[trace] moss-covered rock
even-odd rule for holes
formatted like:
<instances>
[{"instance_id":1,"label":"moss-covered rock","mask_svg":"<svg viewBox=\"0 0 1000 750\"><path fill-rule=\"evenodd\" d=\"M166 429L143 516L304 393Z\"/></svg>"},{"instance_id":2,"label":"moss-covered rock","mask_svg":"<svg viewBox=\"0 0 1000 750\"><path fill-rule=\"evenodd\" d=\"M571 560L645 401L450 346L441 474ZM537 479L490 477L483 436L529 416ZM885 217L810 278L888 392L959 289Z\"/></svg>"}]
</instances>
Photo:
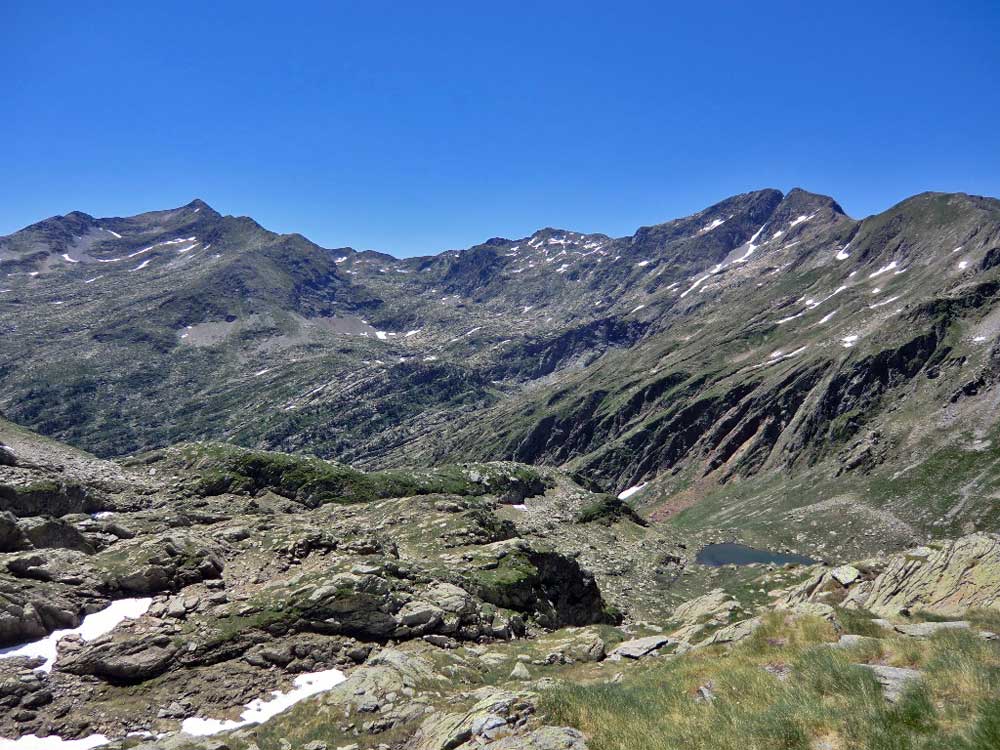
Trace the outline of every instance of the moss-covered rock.
<instances>
[{"instance_id":1,"label":"moss-covered rock","mask_svg":"<svg viewBox=\"0 0 1000 750\"><path fill-rule=\"evenodd\" d=\"M164 459L196 474L196 488L204 495L211 496L227 492L253 495L266 489L312 508L329 502L346 503L369 502L380 499L435 494L470 496L494 495L502 502L517 502L545 491L551 482L543 473L532 468L512 463L461 464L423 470L390 470L366 473L341 464L314 457L266 451L254 451L221 444L190 444L174 451L155 454L154 460Z\"/></svg>"}]
</instances>

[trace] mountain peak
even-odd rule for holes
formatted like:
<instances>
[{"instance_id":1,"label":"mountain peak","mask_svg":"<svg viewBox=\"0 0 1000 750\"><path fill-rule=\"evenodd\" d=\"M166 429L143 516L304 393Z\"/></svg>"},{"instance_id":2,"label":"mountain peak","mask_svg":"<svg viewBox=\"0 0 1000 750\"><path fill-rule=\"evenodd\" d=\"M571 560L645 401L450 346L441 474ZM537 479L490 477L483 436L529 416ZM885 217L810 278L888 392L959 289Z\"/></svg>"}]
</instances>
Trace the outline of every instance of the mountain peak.
<instances>
[{"instance_id":1,"label":"mountain peak","mask_svg":"<svg viewBox=\"0 0 1000 750\"><path fill-rule=\"evenodd\" d=\"M195 198L184 206L181 208L196 211L200 211L204 209L214 213L218 213L206 202L199 198Z\"/></svg>"},{"instance_id":2,"label":"mountain peak","mask_svg":"<svg viewBox=\"0 0 1000 750\"><path fill-rule=\"evenodd\" d=\"M847 216L842 208L832 197L807 191L798 187L793 187L784 197L784 203L790 207L812 212L825 207L836 214Z\"/></svg>"}]
</instances>

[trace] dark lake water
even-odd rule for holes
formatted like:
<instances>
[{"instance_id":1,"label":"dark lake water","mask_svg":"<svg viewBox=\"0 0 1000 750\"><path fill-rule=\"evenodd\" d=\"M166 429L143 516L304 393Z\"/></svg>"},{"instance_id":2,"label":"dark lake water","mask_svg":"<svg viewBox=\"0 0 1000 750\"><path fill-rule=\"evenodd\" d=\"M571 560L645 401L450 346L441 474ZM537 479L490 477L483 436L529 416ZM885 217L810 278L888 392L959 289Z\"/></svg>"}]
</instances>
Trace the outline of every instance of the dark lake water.
<instances>
[{"instance_id":1,"label":"dark lake water","mask_svg":"<svg viewBox=\"0 0 1000 750\"><path fill-rule=\"evenodd\" d=\"M812 564L818 561L800 555L779 553L767 550L757 549L734 543L719 543L706 545L696 554L696 562L703 565L714 567L733 564L738 565L744 565L762 563L771 563L779 565L787 563Z\"/></svg>"}]
</instances>

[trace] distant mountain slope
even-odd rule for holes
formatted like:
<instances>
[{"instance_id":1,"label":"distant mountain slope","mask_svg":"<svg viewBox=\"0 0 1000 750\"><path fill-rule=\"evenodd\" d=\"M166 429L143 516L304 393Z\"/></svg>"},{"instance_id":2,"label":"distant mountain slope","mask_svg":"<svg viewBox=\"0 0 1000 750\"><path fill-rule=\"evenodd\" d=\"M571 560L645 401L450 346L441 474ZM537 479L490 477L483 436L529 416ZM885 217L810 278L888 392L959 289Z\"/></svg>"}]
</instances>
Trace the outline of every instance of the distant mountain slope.
<instances>
[{"instance_id":1,"label":"distant mountain slope","mask_svg":"<svg viewBox=\"0 0 1000 750\"><path fill-rule=\"evenodd\" d=\"M322 248L297 235L276 235L246 218L222 217L203 202L128 218L95 219L79 212L46 220L0 240L0 319L5 355L0 365L0 409L11 419L105 456L122 455L182 440L217 437L254 447L310 451L370 468L461 460L506 458L567 467L613 490L651 482L632 498L656 517L694 526L749 529L763 538L781 534L824 535L848 506L861 534L878 527L902 543L929 529L995 527L997 333L1000 323L1000 201L959 194L923 193L865 221L853 221L832 199L796 189L737 195L703 211L619 238L549 228L517 240L495 238L467 250L408 260L372 252Z\"/></svg>"}]
</instances>

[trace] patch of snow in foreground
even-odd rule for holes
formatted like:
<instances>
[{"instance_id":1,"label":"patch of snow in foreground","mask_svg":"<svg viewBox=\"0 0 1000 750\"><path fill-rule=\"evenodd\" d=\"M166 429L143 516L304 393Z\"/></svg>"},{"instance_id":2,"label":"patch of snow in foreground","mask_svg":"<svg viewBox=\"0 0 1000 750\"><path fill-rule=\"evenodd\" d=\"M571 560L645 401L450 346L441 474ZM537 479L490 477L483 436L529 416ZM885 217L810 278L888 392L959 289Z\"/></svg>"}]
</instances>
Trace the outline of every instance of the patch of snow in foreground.
<instances>
[{"instance_id":1,"label":"patch of snow in foreground","mask_svg":"<svg viewBox=\"0 0 1000 750\"><path fill-rule=\"evenodd\" d=\"M510 507L516 510L521 511L525 511L528 509L527 508L526 504L512 504Z\"/></svg>"},{"instance_id":2,"label":"patch of snow in foreground","mask_svg":"<svg viewBox=\"0 0 1000 750\"><path fill-rule=\"evenodd\" d=\"M152 603L152 598L134 598L113 601L107 608L85 617L77 628L57 630L41 640L0 650L0 658L29 657L42 657L46 662L35 671L50 672L57 657L57 645L60 639L69 635L78 634L85 641L92 640L111 631L125 619L136 619L146 613Z\"/></svg>"},{"instance_id":3,"label":"patch of snow in foreground","mask_svg":"<svg viewBox=\"0 0 1000 750\"><path fill-rule=\"evenodd\" d=\"M858 334L851 334L846 336L841 339L842 346L845 348L849 348L853 347L859 338Z\"/></svg>"},{"instance_id":4,"label":"patch of snow in foreground","mask_svg":"<svg viewBox=\"0 0 1000 750\"><path fill-rule=\"evenodd\" d=\"M968 261L964 260L959 262L958 266L960 270L963 270L968 267L969 263Z\"/></svg>"},{"instance_id":5,"label":"patch of snow in foreground","mask_svg":"<svg viewBox=\"0 0 1000 750\"><path fill-rule=\"evenodd\" d=\"M148 265L152 260L151 258L144 261L140 264L134 268L129 271L134 272L142 269Z\"/></svg>"},{"instance_id":6,"label":"patch of snow in foreground","mask_svg":"<svg viewBox=\"0 0 1000 750\"><path fill-rule=\"evenodd\" d=\"M633 486L625 490L618 495L618 499L625 500L643 489L647 486L648 482Z\"/></svg>"},{"instance_id":7,"label":"patch of snow in foreground","mask_svg":"<svg viewBox=\"0 0 1000 750\"><path fill-rule=\"evenodd\" d=\"M0 737L0 750L89 750L109 743L110 739L100 734L95 734L85 738L65 740L55 735L40 738L33 734L29 734L14 740Z\"/></svg>"},{"instance_id":8,"label":"patch of snow in foreground","mask_svg":"<svg viewBox=\"0 0 1000 750\"><path fill-rule=\"evenodd\" d=\"M81 261L73 259L68 253L64 253L61 257L66 261L70 263L78 263Z\"/></svg>"},{"instance_id":9,"label":"patch of snow in foreground","mask_svg":"<svg viewBox=\"0 0 1000 750\"><path fill-rule=\"evenodd\" d=\"M274 691L270 700L256 699L246 704L239 720L222 720L193 717L184 720L181 727L182 732L195 736L206 736L252 724L263 723L308 697L329 690L344 681L346 677L342 671L335 669L299 675L293 682L294 688L288 692Z\"/></svg>"},{"instance_id":10,"label":"patch of snow in foreground","mask_svg":"<svg viewBox=\"0 0 1000 750\"><path fill-rule=\"evenodd\" d=\"M973 339L974 342L979 343L985 342L987 340L985 336L975 336Z\"/></svg>"}]
</instances>

